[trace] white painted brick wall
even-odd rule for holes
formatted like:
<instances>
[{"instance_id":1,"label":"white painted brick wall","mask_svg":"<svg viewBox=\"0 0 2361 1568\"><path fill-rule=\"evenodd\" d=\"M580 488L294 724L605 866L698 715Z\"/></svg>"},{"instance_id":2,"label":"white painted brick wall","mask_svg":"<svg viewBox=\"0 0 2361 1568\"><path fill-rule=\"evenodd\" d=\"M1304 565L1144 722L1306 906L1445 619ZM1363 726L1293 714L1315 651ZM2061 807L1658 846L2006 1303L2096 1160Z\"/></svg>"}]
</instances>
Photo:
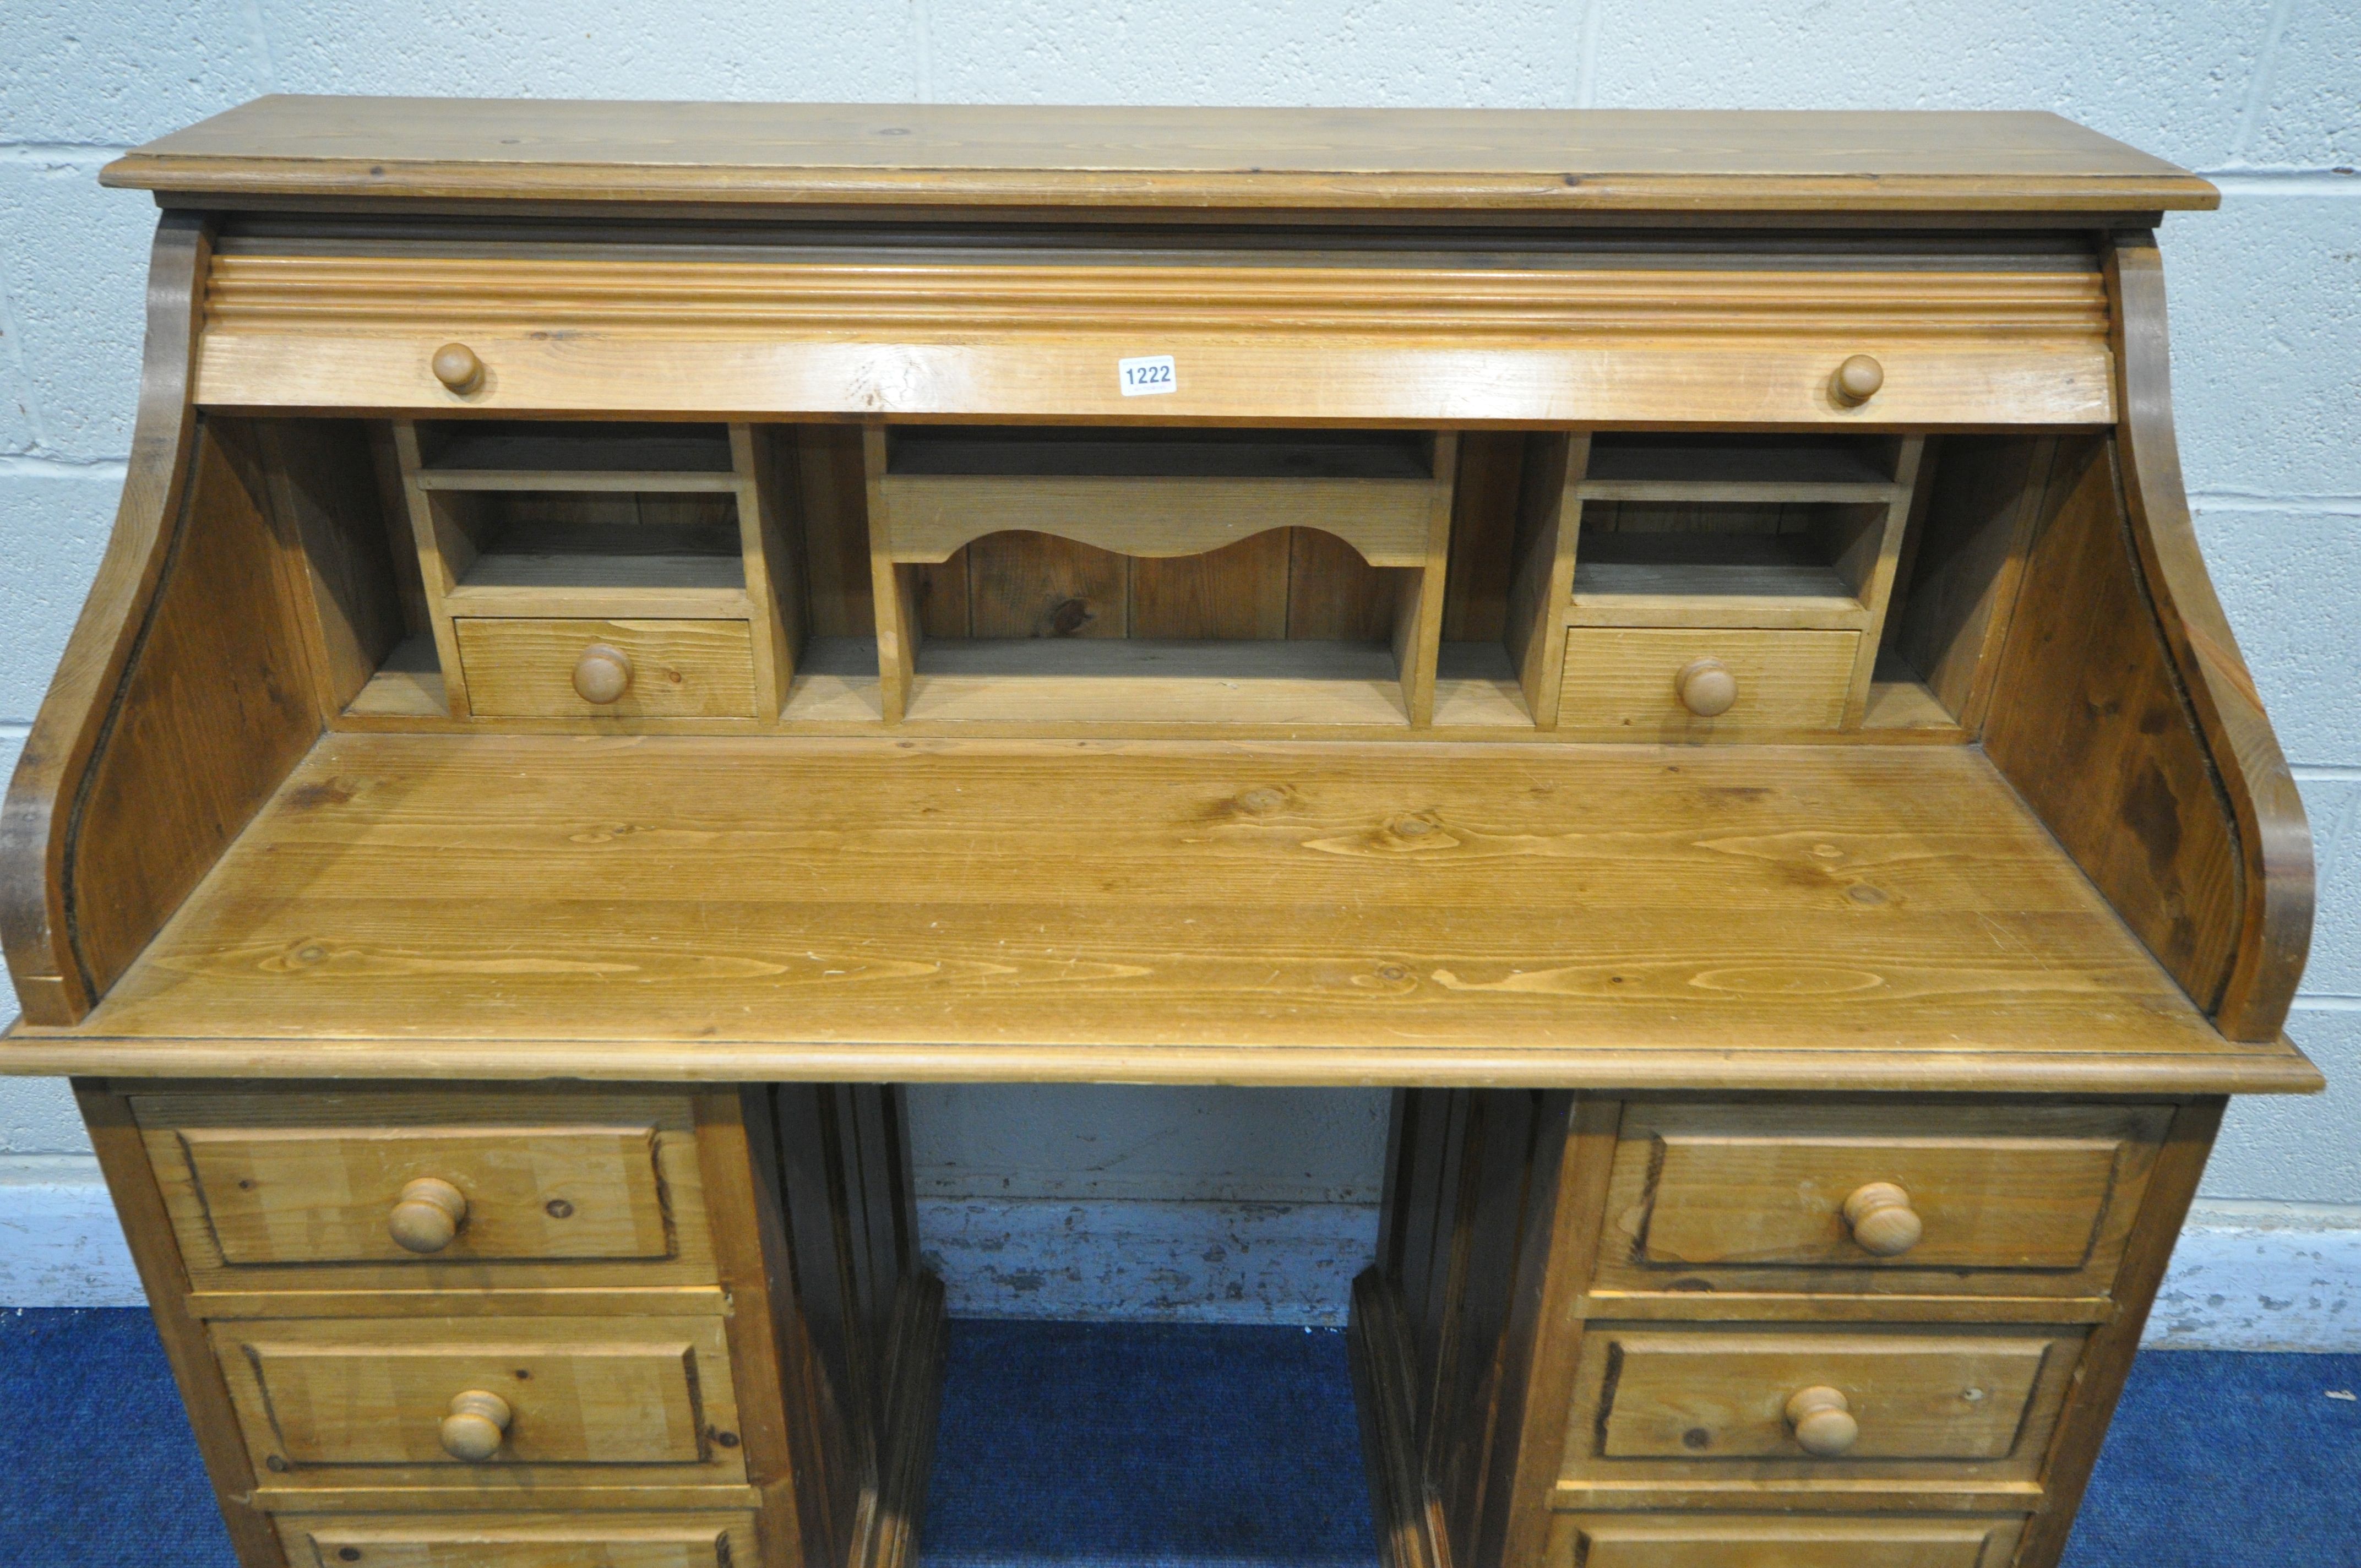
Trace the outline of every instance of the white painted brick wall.
<instances>
[{"instance_id":1,"label":"white painted brick wall","mask_svg":"<svg viewBox=\"0 0 2361 1568\"><path fill-rule=\"evenodd\" d=\"M931 0L624 0L589 11L554 0L383 7L353 0L6 0L0 4L0 766L11 762L104 542L133 412L149 203L94 186L95 169L120 148L267 91L691 98L1430 105L2050 108L2205 172L2225 187L2224 210L2168 221L2180 431L2206 553L2312 810L2323 882L2312 962L2290 1032L2333 1079L2318 1100L2244 1102L2233 1112L2158 1332L2175 1343L2361 1343L2361 7L2344 0L1829 0L1806 7L1733 6L1718 0L1001 0L956 5ZM1323 1246L1366 1247L1382 1142L1382 1096L1358 1092L922 1091L913 1110L929 1229L968 1308L1023 1310L1017 1277L1041 1309L1255 1317L1327 1311L1334 1288L1306 1271ZM124 1299L130 1286L61 1084L0 1080L0 1300ZM1097 1226L1147 1264L1077 1273L1071 1237Z\"/></svg>"}]
</instances>

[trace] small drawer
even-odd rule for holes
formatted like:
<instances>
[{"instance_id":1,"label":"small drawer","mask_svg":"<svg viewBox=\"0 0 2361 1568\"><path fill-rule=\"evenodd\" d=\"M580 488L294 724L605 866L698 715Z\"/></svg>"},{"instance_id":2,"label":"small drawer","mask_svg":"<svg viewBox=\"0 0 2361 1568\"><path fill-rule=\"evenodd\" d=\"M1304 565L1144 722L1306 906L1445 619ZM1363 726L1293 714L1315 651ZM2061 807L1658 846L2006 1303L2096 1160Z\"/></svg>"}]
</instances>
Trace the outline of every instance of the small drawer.
<instances>
[{"instance_id":1,"label":"small drawer","mask_svg":"<svg viewBox=\"0 0 2361 1568\"><path fill-rule=\"evenodd\" d=\"M1609 732L1630 740L1691 739L1724 733L1829 730L1842 726L1861 633L1850 630L1783 630L1638 628L1572 628L1568 631L1558 719L1559 729ZM1716 717L1701 717L1683 700L1684 674L1715 665L1735 693ZM1700 688L1691 685L1698 702L1707 703Z\"/></svg>"},{"instance_id":2,"label":"small drawer","mask_svg":"<svg viewBox=\"0 0 2361 1568\"><path fill-rule=\"evenodd\" d=\"M1626 1111L1618 1144L1593 1289L1613 1291L1984 1294L2103 1297L2108 1292L2170 1112L2159 1106L2056 1104L1952 1107L1900 1104L1633 1102Z\"/></svg>"},{"instance_id":3,"label":"small drawer","mask_svg":"<svg viewBox=\"0 0 2361 1568\"><path fill-rule=\"evenodd\" d=\"M723 1325L719 1318L508 1319L496 1318L247 1321L215 1324L214 1341L258 1472L277 1486L351 1486L365 1469L369 1484L494 1489L586 1469L613 1469L650 1478L734 1482L744 1475Z\"/></svg>"},{"instance_id":4,"label":"small drawer","mask_svg":"<svg viewBox=\"0 0 2361 1568\"><path fill-rule=\"evenodd\" d=\"M192 1283L208 1313L265 1311L269 1293L343 1291L364 1302L371 1291L708 1285L715 1280L692 1106L687 1096L594 1087L329 1088L293 1084L276 1089L158 1089L131 1097Z\"/></svg>"},{"instance_id":5,"label":"small drawer","mask_svg":"<svg viewBox=\"0 0 2361 1568\"><path fill-rule=\"evenodd\" d=\"M1586 1332L1578 1359L1576 1398L1562 1475L1568 1479L1665 1482L1883 1480L1900 1487L1931 1479L2022 1482L2035 1477L2081 1347L2080 1331L2043 1328L1819 1329L1601 1324Z\"/></svg>"},{"instance_id":6,"label":"small drawer","mask_svg":"<svg viewBox=\"0 0 2361 1568\"><path fill-rule=\"evenodd\" d=\"M352 1129L188 1128L178 1134L225 1264L232 1266L410 1260L436 1255L451 1260L664 1259L675 1251L655 1160L656 1129L645 1126Z\"/></svg>"},{"instance_id":7,"label":"small drawer","mask_svg":"<svg viewBox=\"0 0 2361 1568\"><path fill-rule=\"evenodd\" d=\"M460 618L454 624L470 708L478 718L751 718L755 714L750 625L742 620L640 620ZM586 694L614 690L612 700L594 701Z\"/></svg>"},{"instance_id":8,"label":"small drawer","mask_svg":"<svg viewBox=\"0 0 2361 1568\"><path fill-rule=\"evenodd\" d=\"M2005 1568L2022 1529L2022 1519L1889 1516L1873 1519L1820 1519L1767 1516L1568 1514L1554 1518L1545 1559L1552 1568Z\"/></svg>"},{"instance_id":9,"label":"small drawer","mask_svg":"<svg viewBox=\"0 0 2361 1568\"><path fill-rule=\"evenodd\" d=\"M556 1565L604 1568L746 1568L760 1562L753 1516L745 1514L576 1513L560 1516L526 1514L280 1517L279 1529L291 1568L552 1568Z\"/></svg>"}]
</instances>

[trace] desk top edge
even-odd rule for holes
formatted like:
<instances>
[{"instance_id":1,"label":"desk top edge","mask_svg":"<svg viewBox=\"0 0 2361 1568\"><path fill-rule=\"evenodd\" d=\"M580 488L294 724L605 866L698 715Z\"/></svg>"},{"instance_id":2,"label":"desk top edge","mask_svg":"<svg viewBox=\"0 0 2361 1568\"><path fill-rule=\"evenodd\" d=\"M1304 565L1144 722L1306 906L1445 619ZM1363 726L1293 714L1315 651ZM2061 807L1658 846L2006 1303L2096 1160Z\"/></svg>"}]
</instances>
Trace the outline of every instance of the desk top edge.
<instances>
[{"instance_id":1,"label":"desk top edge","mask_svg":"<svg viewBox=\"0 0 2361 1568\"><path fill-rule=\"evenodd\" d=\"M1456 210L1499 214L2061 212L2132 214L2218 206L2217 189L2188 171L2047 112L1137 108L481 100L269 95L134 149L104 169L102 182L202 204L311 199L396 203L458 201L1053 210L1065 207L1349 213Z\"/></svg>"}]
</instances>

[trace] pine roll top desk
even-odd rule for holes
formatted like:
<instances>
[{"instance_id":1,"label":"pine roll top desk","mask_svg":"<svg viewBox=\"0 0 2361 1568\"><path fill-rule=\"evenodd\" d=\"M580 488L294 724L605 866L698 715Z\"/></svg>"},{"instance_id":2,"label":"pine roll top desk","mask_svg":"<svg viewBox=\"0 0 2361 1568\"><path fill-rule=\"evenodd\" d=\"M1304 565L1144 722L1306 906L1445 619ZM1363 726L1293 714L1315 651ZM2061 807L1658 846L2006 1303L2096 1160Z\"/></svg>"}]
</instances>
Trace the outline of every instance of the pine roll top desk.
<instances>
[{"instance_id":1,"label":"pine roll top desk","mask_svg":"<svg viewBox=\"0 0 2361 1568\"><path fill-rule=\"evenodd\" d=\"M861 1568L911 1560L940 1364L942 1290L918 1262L899 1083L999 1080L1391 1086L1396 1094L1379 1257L1355 1287L1353 1346L1379 1541L1394 1568L2040 1568L2056 1562L2227 1095L2319 1087L2281 1029L2309 937L2311 848L2295 790L2198 555L2173 446L2157 222L2217 198L2190 174L2045 115L1231 112L481 103L268 98L135 151L104 175L159 198L137 432L115 535L5 800L0 927L21 1008L0 1068L71 1075L238 1552L249 1568Z\"/></svg>"}]
</instances>

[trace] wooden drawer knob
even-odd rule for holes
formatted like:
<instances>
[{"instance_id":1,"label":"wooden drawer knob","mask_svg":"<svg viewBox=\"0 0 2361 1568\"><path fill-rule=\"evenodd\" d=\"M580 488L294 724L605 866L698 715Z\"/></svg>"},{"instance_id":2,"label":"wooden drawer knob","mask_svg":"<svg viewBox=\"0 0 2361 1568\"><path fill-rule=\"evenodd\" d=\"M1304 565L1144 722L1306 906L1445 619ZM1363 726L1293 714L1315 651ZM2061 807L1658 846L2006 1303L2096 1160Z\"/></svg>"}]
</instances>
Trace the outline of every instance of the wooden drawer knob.
<instances>
[{"instance_id":1,"label":"wooden drawer knob","mask_svg":"<svg viewBox=\"0 0 2361 1568\"><path fill-rule=\"evenodd\" d=\"M455 342L445 345L434 354L431 363L432 373L452 392L464 397L480 389L484 380L485 368L479 357L466 345Z\"/></svg>"},{"instance_id":2,"label":"wooden drawer knob","mask_svg":"<svg viewBox=\"0 0 2361 1568\"><path fill-rule=\"evenodd\" d=\"M1734 674L1719 659L1705 657L1694 660L1681 669L1675 678L1676 694L1685 707L1697 717L1711 718L1728 711L1738 698L1738 685Z\"/></svg>"},{"instance_id":3,"label":"wooden drawer knob","mask_svg":"<svg viewBox=\"0 0 2361 1568\"><path fill-rule=\"evenodd\" d=\"M434 1178L420 1178L405 1182L389 1216L389 1231L393 1240L406 1250L422 1255L439 1252L455 1239L467 1217L468 1206L465 1194L452 1183Z\"/></svg>"},{"instance_id":4,"label":"wooden drawer knob","mask_svg":"<svg viewBox=\"0 0 2361 1568\"><path fill-rule=\"evenodd\" d=\"M1855 1190L1845 1201L1841 1211L1858 1245L1879 1256L1894 1256L1906 1252L1921 1239L1924 1223L1913 1209L1908 1192L1894 1183L1873 1182Z\"/></svg>"},{"instance_id":5,"label":"wooden drawer knob","mask_svg":"<svg viewBox=\"0 0 2361 1568\"><path fill-rule=\"evenodd\" d=\"M584 701L596 705L612 704L621 698L630 688L633 674L632 662L623 651L604 643L593 643L583 652L573 672L573 687Z\"/></svg>"},{"instance_id":6,"label":"wooden drawer knob","mask_svg":"<svg viewBox=\"0 0 2361 1568\"><path fill-rule=\"evenodd\" d=\"M470 1463L482 1463L498 1453L512 1419L511 1408L500 1396L484 1390L466 1390L454 1397L438 1430L442 1446L453 1458Z\"/></svg>"},{"instance_id":7,"label":"wooden drawer knob","mask_svg":"<svg viewBox=\"0 0 2361 1568\"><path fill-rule=\"evenodd\" d=\"M1859 1424L1850 1410L1846 1395L1832 1387L1816 1386L1795 1392L1785 1403L1785 1414L1800 1445L1806 1453L1822 1457L1839 1456L1851 1449L1859 1436Z\"/></svg>"},{"instance_id":8,"label":"wooden drawer knob","mask_svg":"<svg viewBox=\"0 0 2361 1568\"><path fill-rule=\"evenodd\" d=\"M1878 360L1869 355L1852 355L1841 363L1832 377L1831 390L1836 401L1848 406L1857 406L1866 401L1881 389L1883 382L1883 367Z\"/></svg>"}]
</instances>

